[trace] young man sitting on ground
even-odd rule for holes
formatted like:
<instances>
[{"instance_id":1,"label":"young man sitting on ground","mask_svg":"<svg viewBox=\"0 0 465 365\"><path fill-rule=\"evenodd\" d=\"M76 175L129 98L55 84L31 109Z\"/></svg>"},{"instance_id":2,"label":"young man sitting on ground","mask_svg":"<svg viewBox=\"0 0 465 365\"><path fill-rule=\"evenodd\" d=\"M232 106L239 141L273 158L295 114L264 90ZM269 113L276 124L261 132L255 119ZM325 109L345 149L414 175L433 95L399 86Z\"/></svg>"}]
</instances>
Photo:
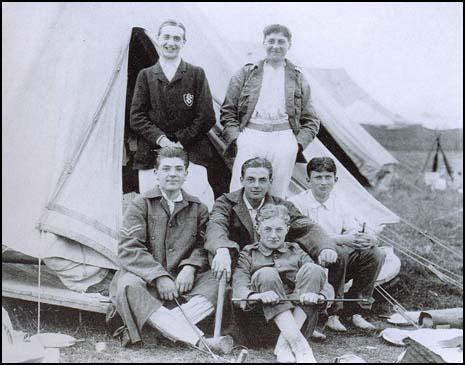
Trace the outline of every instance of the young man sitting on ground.
<instances>
[{"instance_id":1,"label":"young man sitting on ground","mask_svg":"<svg viewBox=\"0 0 465 365\"><path fill-rule=\"evenodd\" d=\"M330 194L338 180L336 173L336 165L330 157L315 157L307 164L307 172L310 189L289 199L301 212L321 225L333 238L337 245L338 261L328 267L329 271L328 275L329 283L334 287L336 298L344 298L344 284L352 278L354 283L345 298L364 298L369 299L371 303L347 303L342 312L342 305L333 305L328 311L329 317L326 325L329 329L340 332L347 330L340 320L338 315L341 314L350 319L355 327L365 330L375 330L374 326L365 319L361 314L368 314L371 308L372 298L375 283L385 259L385 254L378 246L378 241L375 233L367 231L353 212L354 207L343 203L343 197Z\"/></svg>"},{"instance_id":2,"label":"young man sitting on ground","mask_svg":"<svg viewBox=\"0 0 465 365\"><path fill-rule=\"evenodd\" d=\"M133 200L127 209L123 221L118 249L118 256L121 267L114 277L110 287L111 298L126 327L124 331L127 342L134 343L141 341L141 330L146 323L157 329L168 338L194 345L198 344L201 331L188 324L178 307L169 310L165 303L172 307L177 305L173 302L176 298L188 300L182 306L184 311L195 324L214 312L219 284L208 269L208 260L206 252L203 248L205 227L209 216L207 207L196 197L190 195L181 189L187 175L189 161L186 153L182 148L172 147L164 147L159 150L154 171L158 185Z\"/></svg>"},{"instance_id":3,"label":"young man sitting on ground","mask_svg":"<svg viewBox=\"0 0 465 365\"><path fill-rule=\"evenodd\" d=\"M290 216L287 207L283 205L267 204L260 209L256 217L256 229L258 236L258 242L246 246L240 253L236 270L233 276L233 287L234 297L242 299L256 300L262 302L264 315L267 322L273 320L279 329L280 333L275 349L278 362L291 362L316 363L313 353L306 339L300 330L307 317L315 319L318 312L317 304L322 303L327 296L331 296L332 292L327 283L325 269L316 263L300 248L298 244L284 241L289 229ZM290 302L282 302L283 299L294 299L300 302L297 306ZM247 306L245 301L240 307L245 310ZM252 312L250 319L254 317Z\"/></svg>"}]
</instances>

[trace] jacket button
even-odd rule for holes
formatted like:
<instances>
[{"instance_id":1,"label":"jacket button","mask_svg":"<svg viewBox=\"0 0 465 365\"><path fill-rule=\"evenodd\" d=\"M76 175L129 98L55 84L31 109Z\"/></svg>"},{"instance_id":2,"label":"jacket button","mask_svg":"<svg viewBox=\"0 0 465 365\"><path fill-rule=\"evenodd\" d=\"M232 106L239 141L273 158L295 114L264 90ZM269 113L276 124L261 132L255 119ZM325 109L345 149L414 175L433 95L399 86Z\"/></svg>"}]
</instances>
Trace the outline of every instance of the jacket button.
<instances>
[{"instance_id":1,"label":"jacket button","mask_svg":"<svg viewBox=\"0 0 465 365\"><path fill-rule=\"evenodd\" d=\"M155 237L153 236L150 238L153 240L155 240Z\"/></svg>"},{"instance_id":2,"label":"jacket button","mask_svg":"<svg viewBox=\"0 0 465 365\"><path fill-rule=\"evenodd\" d=\"M176 251L174 250L176 249L171 248L167 251L172 252Z\"/></svg>"}]
</instances>

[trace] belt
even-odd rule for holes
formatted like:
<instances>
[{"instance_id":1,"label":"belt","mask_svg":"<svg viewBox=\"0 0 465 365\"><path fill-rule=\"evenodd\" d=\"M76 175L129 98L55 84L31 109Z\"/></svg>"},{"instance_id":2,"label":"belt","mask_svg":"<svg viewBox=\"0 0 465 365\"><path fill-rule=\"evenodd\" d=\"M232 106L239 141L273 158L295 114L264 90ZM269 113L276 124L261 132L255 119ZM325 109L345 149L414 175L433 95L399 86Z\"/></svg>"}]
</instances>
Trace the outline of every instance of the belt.
<instances>
[{"instance_id":1,"label":"belt","mask_svg":"<svg viewBox=\"0 0 465 365\"><path fill-rule=\"evenodd\" d=\"M257 130L265 132L269 132L282 131L291 129L289 122L272 124L262 124L251 122L250 122L244 127Z\"/></svg>"}]
</instances>

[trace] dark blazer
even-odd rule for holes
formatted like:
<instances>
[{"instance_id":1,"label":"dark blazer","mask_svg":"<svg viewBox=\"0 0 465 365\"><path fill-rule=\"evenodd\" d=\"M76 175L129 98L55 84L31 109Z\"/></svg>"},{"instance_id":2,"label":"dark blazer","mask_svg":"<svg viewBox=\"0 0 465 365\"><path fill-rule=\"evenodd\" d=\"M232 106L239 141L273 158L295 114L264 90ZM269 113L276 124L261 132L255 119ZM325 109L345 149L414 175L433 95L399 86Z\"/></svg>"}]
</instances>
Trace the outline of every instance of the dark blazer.
<instances>
[{"instance_id":1,"label":"dark blazer","mask_svg":"<svg viewBox=\"0 0 465 365\"><path fill-rule=\"evenodd\" d=\"M209 221L207 225L205 248L214 256L218 248L227 248L232 249L234 256L246 246L255 243L254 232L254 224L243 199L244 188L240 190L222 195L216 201L211 212ZM331 249L336 250L335 244L325 231L316 223L309 218L302 215L298 209L290 202L266 193L264 204L268 203L285 205L288 209L291 217L290 224L290 228L286 240L296 242L313 258L317 258L321 250L326 249Z\"/></svg>"},{"instance_id":2,"label":"dark blazer","mask_svg":"<svg viewBox=\"0 0 465 365\"><path fill-rule=\"evenodd\" d=\"M161 135L165 135L173 142L179 141L188 153L190 161L207 167L209 161L213 156L214 148L209 139L207 133L215 123L215 116L210 89L203 69L182 60L173 78L169 83L159 63L141 70L137 78L130 113L130 125L137 137L138 143L137 151L134 157L134 169L146 169L153 168L156 156L156 150L160 148L156 141Z\"/></svg>"}]
</instances>

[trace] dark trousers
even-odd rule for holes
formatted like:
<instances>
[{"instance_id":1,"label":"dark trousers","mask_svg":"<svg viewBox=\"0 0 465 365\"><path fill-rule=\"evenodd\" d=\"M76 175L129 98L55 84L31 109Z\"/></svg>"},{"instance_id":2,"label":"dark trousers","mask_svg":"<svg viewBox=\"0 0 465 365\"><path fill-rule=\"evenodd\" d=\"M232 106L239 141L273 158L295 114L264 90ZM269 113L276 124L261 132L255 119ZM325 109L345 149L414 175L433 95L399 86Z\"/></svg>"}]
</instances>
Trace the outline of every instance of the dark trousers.
<instances>
[{"instance_id":1,"label":"dark trousers","mask_svg":"<svg viewBox=\"0 0 465 365\"><path fill-rule=\"evenodd\" d=\"M329 267L328 278L329 283L334 287L335 293L335 298L365 298L370 300L370 303L346 303L344 306L343 303L336 303L328 309L328 315L340 314L347 316L364 311L370 310L374 300L372 296L373 294L375 283L385 259L385 252L377 247L364 250L358 250L350 248L346 246L337 246L338 261ZM353 283L348 293L344 295L344 284L352 279Z\"/></svg>"}]
</instances>

